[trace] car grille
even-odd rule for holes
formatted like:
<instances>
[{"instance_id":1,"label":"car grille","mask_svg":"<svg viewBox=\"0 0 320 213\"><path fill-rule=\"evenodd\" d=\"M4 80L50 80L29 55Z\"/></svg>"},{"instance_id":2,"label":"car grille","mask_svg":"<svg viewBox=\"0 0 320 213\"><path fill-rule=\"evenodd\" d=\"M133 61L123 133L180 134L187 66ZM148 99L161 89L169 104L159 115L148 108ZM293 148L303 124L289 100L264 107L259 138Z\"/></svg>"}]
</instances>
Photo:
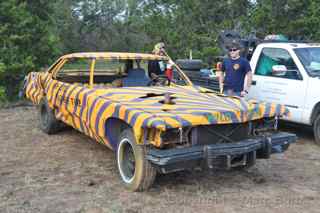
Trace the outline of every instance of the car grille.
<instances>
[{"instance_id":1,"label":"car grille","mask_svg":"<svg viewBox=\"0 0 320 213\"><path fill-rule=\"evenodd\" d=\"M249 124L247 123L242 123L240 124L226 124L212 125L208 125L198 126L193 128L190 135L192 144L195 145L203 145L219 143L227 143L236 142L248 138L249 134Z\"/></svg>"}]
</instances>

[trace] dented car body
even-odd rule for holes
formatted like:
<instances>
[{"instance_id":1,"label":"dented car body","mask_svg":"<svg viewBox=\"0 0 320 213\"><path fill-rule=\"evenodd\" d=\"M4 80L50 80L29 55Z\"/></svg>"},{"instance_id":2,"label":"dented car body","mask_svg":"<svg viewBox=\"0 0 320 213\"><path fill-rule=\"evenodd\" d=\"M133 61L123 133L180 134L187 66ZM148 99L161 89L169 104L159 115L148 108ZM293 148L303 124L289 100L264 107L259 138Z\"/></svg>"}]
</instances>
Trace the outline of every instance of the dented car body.
<instances>
[{"instance_id":1,"label":"dented car body","mask_svg":"<svg viewBox=\"0 0 320 213\"><path fill-rule=\"evenodd\" d=\"M271 154L285 151L291 143L296 141L296 135L277 131L277 121L280 116L288 116L289 112L286 107L278 104L249 101L236 97L228 97L207 89L194 86L185 74L178 69L174 69L173 79L162 76L151 79L146 72L148 61L154 61L165 64L170 60L166 57L149 54L125 53L77 53L64 56L59 59L45 72L31 72L26 78L24 90L26 97L39 106L40 116L40 126L46 133L53 134L61 128L61 123L69 125L92 138L96 141L107 146L116 152L116 159L121 179L128 188L134 191L144 190L150 187L153 182L157 172L166 173L193 168L224 168L229 169L235 167L245 168L254 165L256 158L269 158Z\"/></svg>"}]
</instances>

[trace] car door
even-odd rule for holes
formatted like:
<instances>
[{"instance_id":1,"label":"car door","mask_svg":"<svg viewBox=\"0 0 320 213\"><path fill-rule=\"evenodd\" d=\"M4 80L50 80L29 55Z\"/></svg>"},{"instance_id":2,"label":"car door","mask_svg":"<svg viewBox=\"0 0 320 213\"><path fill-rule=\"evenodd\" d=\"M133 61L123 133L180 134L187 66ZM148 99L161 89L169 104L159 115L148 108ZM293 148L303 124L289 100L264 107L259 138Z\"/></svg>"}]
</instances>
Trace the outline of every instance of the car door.
<instances>
[{"instance_id":1,"label":"car door","mask_svg":"<svg viewBox=\"0 0 320 213\"><path fill-rule=\"evenodd\" d=\"M61 67L54 75L54 79L57 83L56 90L55 94L53 94L54 99L53 104L57 108L59 113L58 115L60 119L77 129L83 132L84 128L84 122L81 118L81 113L84 114L82 111L83 93L87 88L89 81L89 76L91 61L91 59L73 58L69 59L66 59L66 61Z\"/></svg>"},{"instance_id":2,"label":"car door","mask_svg":"<svg viewBox=\"0 0 320 213\"><path fill-rule=\"evenodd\" d=\"M302 114L305 100L307 84L306 80L304 80L292 55L284 48L278 48L265 47L262 50L256 65L253 79L253 84L250 90L249 97L262 101L278 103L287 106L291 113L289 118L291 121L300 122L302 118ZM282 73L276 73L273 69L275 65L282 65L286 67L287 71Z\"/></svg>"}]
</instances>

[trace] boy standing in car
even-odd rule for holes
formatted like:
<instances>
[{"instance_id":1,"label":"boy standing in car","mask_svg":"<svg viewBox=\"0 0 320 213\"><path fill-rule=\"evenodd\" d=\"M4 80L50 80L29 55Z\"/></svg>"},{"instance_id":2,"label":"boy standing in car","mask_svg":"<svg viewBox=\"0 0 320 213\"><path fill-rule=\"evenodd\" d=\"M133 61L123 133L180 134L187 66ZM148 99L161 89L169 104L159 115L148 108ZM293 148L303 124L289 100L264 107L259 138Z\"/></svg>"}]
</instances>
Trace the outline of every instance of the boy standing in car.
<instances>
[{"instance_id":1,"label":"boy standing in car","mask_svg":"<svg viewBox=\"0 0 320 213\"><path fill-rule=\"evenodd\" d=\"M154 60L155 61L150 60L148 64L148 69L149 77L151 78L155 78L155 77L163 74L165 70L165 65L162 61L158 61ZM152 52L153 54L161 56L164 56L164 52L165 46L163 42L156 44Z\"/></svg>"},{"instance_id":2,"label":"boy standing in car","mask_svg":"<svg viewBox=\"0 0 320 213\"><path fill-rule=\"evenodd\" d=\"M234 41L228 48L229 52L229 57L225 59L222 63L221 68L218 72L219 80L220 92L232 96L239 96L243 97L248 94L252 81L252 74L250 65L247 59L240 56L240 45Z\"/></svg>"},{"instance_id":3,"label":"boy standing in car","mask_svg":"<svg viewBox=\"0 0 320 213\"><path fill-rule=\"evenodd\" d=\"M157 78L158 76L163 75L167 76L169 80L172 80L173 76L172 69L173 63L170 59L167 64L163 61L159 61L155 60L154 61L150 60L148 64L148 73L150 78L153 79ZM162 41L154 46L154 48L152 52L153 54L161 56L166 56L165 47L165 45Z\"/></svg>"}]
</instances>

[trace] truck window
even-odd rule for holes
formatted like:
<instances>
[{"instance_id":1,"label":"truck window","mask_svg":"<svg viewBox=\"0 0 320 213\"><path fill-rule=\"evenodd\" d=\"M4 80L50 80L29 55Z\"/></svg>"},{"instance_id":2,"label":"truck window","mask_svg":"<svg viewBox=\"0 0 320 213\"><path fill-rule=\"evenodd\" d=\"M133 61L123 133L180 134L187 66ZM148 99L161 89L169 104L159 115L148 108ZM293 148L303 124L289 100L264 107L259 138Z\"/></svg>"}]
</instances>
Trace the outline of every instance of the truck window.
<instances>
[{"instance_id":1,"label":"truck window","mask_svg":"<svg viewBox=\"0 0 320 213\"><path fill-rule=\"evenodd\" d=\"M255 74L259 75L284 78L297 80L301 80L302 79L298 69L295 63L287 50L279 48L264 48L262 51L260 56L258 62ZM273 72L272 67L275 65L284 65L287 69L287 73L286 71L284 75L277 75Z\"/></svg>"},{"instance_id":2,"label":"truck window","mask_svg":"<svg viewBox=\"0 0 320 213\"><path fill-rule=\"evenodd\" d=\"M320 76L320 48L318 47L310 47L306 48L298 48L294 50L296 54L302 63L309 75L314 76Z\"/></svg>"}]
</instances>

